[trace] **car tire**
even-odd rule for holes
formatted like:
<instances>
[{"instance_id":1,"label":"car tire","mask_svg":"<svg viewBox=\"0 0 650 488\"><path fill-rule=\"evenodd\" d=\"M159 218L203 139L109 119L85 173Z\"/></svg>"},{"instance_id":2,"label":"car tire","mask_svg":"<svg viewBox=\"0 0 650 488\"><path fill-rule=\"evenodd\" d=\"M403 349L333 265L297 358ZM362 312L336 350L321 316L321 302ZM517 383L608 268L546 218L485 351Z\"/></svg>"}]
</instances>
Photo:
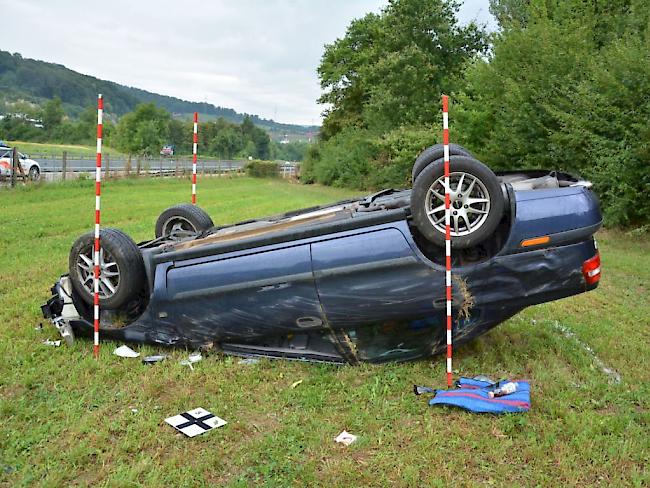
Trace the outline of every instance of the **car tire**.
<instances>
[{"instance_id":1,"label":"car tire","mask_svg":"<svg viewBox=\"0 0 650 488\"><path fill-rule=\"evenodd\" d=\"M140 250L133 240L126 234L118 229L108 228L100 230L100 306L107 309L119 309L138 296L145 282L145 271L143 259ZM79 295L84 302L90 304L94 303L94 263L93 259L94 233L90 232L79 237L73 245L69 257L69 274L74 291Z\"/></svg>"},{"instance_id":2,"label":"car tire","mask_svg":"<svg viewBox=\"0 0 650 488\"><path fill-rule=\"evenodd\" d=\"M38 181L40 178L40 169L36 166L31 166L28 172L28 176L31 181Z\"/></svg>"},{"instance_id":3,"label":"car tire","mask_svg":"<svg viewBox=\"0 0 650 488\"><path fill-rule=\"evenodd\" d=\"M451 221L451 243L454 248L461 249L473 247L489 237L499 225L504 211L504 198L498 178L490 169L478 160L465 156L455 155L450 157ZM440 246L445 246L444 173L444 159L439 159L423 169L415 180L411 194L411 210L413 221L420 232L431 242Z\"/></svg>"},{"instance_id":4,"label":"car tire","mask_svg":"<svg viewBox=\"0 0 650 488\"><path fill-rule=\"evenodd\" d=\"M157 220L155 227L155 237L169 236L174 240L179 240L190 235L200 233L213 227L214 224L210 216L201 208L191 204L180 204L164 210Z\"/></svg>"},{"instance_id":5,"label":"car tire","mask_svg":"<svg viewBox=\"0 0 650 488\"><path fill-rule=\"evenodd\" d=\"M427 165L444 157L444 148L443 144L437 144L426 149L420 153L412 167L412 181L414 182L419 174ZM449 145L449 151L450 155L461 155L470 157L474 157L468 150L461 146L453 143Z\"/></svg>"}]
</instances>

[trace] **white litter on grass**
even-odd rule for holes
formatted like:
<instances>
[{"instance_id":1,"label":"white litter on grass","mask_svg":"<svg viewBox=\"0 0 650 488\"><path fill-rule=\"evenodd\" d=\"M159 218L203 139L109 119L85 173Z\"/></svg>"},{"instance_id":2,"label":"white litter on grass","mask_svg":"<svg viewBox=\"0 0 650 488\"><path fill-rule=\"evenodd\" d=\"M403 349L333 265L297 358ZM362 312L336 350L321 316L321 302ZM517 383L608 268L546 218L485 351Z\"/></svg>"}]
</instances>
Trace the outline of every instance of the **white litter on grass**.
<instances>
[{"instance_id":1,"label":"white litter on grass","mask_svg":"<svg viewBox=\"0 0 650 488\"><path fill-rule=\"evenodd\" d=\"M572 340L587 352L591 357L594 363L603 373L609 377L610 381L617 384L621 382L621 376L617 371L609 367L599 358L591 347L580 339L573 331L566 326L561 324L557 321L551 323L552 327L561 333L567 338Z\"/></svg>"},{"instance_id":2,"label":"white litter on grass","mask_svg":"<svg viewBox=\"0 0 650 488\"><path fill-rule=\"evenodd\" d=\"M143 358L142 361L145 364L151 365L155 363L163 361L169 357L168 355L164 354L160 355L156 355L148 356Z\"/></svg>"},{"instance_id":3,"label":"white litter on grass","mask_svg":"<svg viewBox=\"0 0 650 488\"><path fill-rule=\"evenodd\" d=\"M193 437L213 429L227 424L227 422L204 409L200 407L165 419L165 422L184 434L189 437Z\"/></svg>"},{"instance_id":4,"label":"white litter on grass","mask_svg":"<svg viewBox=\"0 0 650 488\"><path fill-rule=\"evenodd\" d=\"M192 364L201 361L203 358L201 354L200 353L197 353L189 355L188 359L180 361L180 364L189 366L191 370L194 370Z\"/></svg>"},{"instance_id":5,"label":"white litter on grass","mask_svg":"<svg viewBox=\"0 0 650 488\"><path fill-rule=\"evenodd\" d=\"M122 345L114 350L112 354L125 358L135 358L140 356L140 353L137 352L133 350L129 347L125 345Z\"/></svg>"},{"instance_id":6,"label":"white litter on grass","mask_svg":"<svg viewBox=\"0 0 650 488\"><path fill-rule=\"evenodd\" d=\"M291 389L294 389L304 381L301 379L291 384Z\"/></svg>"},{"instance_id":7,"label":"white litter on grass","mask_svg":"<svg viewBox=\"0 0 650 488\"><path fill-rule=\"evenodd\" d=\"M243 358L238 361L238 364L251 365L253 365L258 363L261 361L257 358Z\"/></svg>"},{"instance_id":8,"label":"white litter on grass","mask_svg":"<svg viewBox=\"0 0 650 488\"><path fill-rule=\"evenodd\" d=\"M343 445L348 446L350 445L357 440L357 436L348 432L344 430L335 438L335 442L345 444Z\"/></svg>"},{"instance_id":9,"label":"white litter on grass","mask_svg":"<svg viewBox=\"0 0 650 488\"><path fill-rule=\"evenodd\" d=\"M43 340L42 343L44 345L58 347L61 345L61 340L51 341L53 340L45 339L47 340Z\"/></svg>"}]
</instances>

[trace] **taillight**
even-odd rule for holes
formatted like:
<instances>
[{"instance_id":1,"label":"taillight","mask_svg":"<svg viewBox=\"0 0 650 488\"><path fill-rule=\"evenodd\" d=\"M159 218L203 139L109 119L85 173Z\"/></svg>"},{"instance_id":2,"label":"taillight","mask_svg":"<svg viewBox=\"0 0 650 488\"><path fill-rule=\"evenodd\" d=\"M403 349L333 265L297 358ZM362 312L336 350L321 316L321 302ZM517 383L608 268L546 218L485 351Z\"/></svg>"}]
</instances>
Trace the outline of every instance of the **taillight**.
<instances>
[{"instance_id":1,"label":"taillight","mask_svg":"<svg viewBox=\"0 0 650 488\"><path fill-rule=\"evenodd\" d=\"M582 270L587 285L591 285L595 284L600 280L601 274L601 264L599 251L597 251L595 255L591 258L587 260L583 263Z\"/></svg>"}]
</instances>

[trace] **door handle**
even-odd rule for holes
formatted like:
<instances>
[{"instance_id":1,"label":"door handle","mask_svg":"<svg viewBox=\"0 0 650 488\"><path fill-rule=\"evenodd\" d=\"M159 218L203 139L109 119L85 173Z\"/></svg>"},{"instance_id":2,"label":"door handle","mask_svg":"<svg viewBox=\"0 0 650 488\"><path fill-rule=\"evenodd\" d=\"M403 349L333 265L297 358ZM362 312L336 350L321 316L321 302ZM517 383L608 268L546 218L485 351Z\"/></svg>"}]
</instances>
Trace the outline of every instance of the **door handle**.
<instances>
[{"instance_id":1,"label":"door handle","mask_svg":"<svg viewBox=\"0 0 650 488\"><path fill-rule=\"evenodd\" d=\"M296 320L297 326L303 328L308 328L322 326L324 322L320 318L316 317L306 316L308 317L301 317Z\"/></svg>"}]
</instances>

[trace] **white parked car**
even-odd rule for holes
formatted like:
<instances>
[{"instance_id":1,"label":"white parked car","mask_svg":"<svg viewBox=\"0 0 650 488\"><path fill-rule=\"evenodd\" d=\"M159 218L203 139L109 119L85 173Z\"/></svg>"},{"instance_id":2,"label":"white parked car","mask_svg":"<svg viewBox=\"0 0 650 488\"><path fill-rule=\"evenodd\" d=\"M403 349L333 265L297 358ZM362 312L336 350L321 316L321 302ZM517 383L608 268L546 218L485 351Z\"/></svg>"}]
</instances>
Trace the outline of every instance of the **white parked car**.
<instances>
[{"instance_id":1,"label":"white parked car","mask_svg":"<svg viewBox=\"0 0 650 488\"><path fill-rule=\"evenodd\" d=\"M30 180L35 181L40 180L41 168L38 162L19 152L19 159L23 170ZM0 178L6 178L11 177L12 167L12 156L13 158L12 148L4 146L0 146Z\"/></svg>"}]
</instances>

